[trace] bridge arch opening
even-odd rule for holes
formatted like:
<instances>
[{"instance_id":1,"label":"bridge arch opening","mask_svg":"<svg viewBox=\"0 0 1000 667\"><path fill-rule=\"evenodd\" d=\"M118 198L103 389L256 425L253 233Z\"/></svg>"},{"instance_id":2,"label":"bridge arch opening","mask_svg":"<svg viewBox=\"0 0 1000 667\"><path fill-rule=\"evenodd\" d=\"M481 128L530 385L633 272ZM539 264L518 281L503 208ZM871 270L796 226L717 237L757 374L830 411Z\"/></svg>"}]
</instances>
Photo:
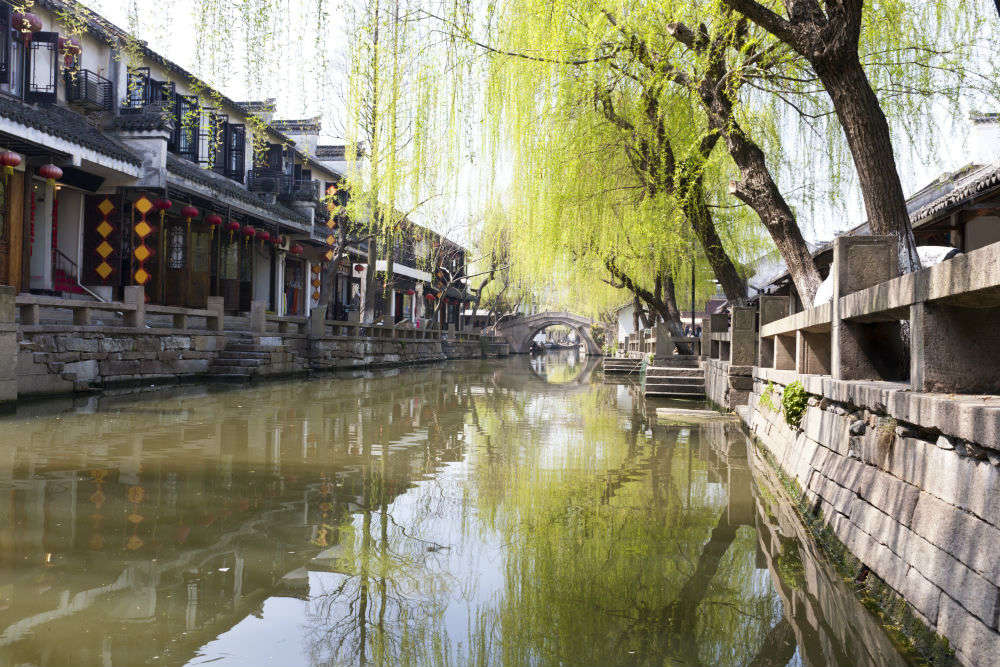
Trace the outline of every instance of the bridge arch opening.
<instances>
[{"instance_id":1,"label":"bridge arch opening","mask_svg":"<svg viewBox=\"0 0 1000 667\"><path fill-rule=\"evenodd\" d=\"M586 346L587 355L600 356L602 352L593 339L590 330L593 321L581 316L570 313L558 312L546 312L526 317L522 317L504 322L497 328L497 332L505 338L514 353L527 354L530 350L532 341L538 333L551 327L558 326L565 327L575 332L578 340Z\"/></svg>"}]
</instances>

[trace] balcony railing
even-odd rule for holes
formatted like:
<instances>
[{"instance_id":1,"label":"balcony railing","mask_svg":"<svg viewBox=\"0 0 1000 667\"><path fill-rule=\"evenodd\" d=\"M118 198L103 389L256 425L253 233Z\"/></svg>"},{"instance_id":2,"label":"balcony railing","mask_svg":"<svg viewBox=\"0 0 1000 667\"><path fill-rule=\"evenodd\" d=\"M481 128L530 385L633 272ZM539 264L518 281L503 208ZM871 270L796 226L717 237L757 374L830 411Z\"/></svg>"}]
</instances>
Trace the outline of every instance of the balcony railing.
<instances>
[{"instance_id":1,"label":"balcony railing","mask_svg":"<svg viewBox=\"0 0 1000 667\"><path fill-rule=\"evenodd\" d=\"M316 202L320 199L320 182L309 179L295 179L292 175L274 170L262 169L255 169L247 172L247 186L251 191L260 193L273 195L280 199L293 201Z\"/></svg>"},{"instance_id":2,"label":"balcony railing","mask_svg":"<svg viewBox=\"0 0 1000 667\"><path fill-rule=\"evenodd\" d=\"M113 93L111 81L91 71L84 69L80 70L65 70L64 77L67 104L94 111L111 111L113 103Z\"/></svg>"}]
</instances>

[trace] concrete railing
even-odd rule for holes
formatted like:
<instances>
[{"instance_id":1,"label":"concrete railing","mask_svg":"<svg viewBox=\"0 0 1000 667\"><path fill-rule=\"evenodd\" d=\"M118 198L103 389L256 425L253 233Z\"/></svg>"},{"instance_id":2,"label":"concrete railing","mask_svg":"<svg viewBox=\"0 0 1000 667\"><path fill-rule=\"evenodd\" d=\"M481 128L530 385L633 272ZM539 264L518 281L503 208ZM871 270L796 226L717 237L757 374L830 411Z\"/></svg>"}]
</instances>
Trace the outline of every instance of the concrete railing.
<instances>
[{"instance_id":1,"label":"concrete railing","mask_svg":"<svg viewBox=\"0 0 1000 667\"><path fill-rule=\"evenodd\" d=\"M209 297L207 309L196 309L144 304L144 289L138 286L124 287L124 300L120 302L100 302L25 294L18 295L13 299L19 314L18 323L22 331L31 332L42 330L65 328L71 330L96 330L104 328L197 330L201 331L222 332L224 324L223 301L221 297ZM201 327L193 326L201 322Z\"/></svg>"},{"instance_id":2,"label":"concrete railing","mask_svg":"<svg viewBox=\"0 0 1000 667\"><path fill-rule=\"evenodd\" d=\"M829 376L836 380L871 380L904 383L917 392L1000 393L1000 243L987 246L919 271L897 277L896 243L888 237L839 237L834 242L833 295L832 302L790 315L788 297L761 296L760 367ZM908 346L903 324L909 324Z\"/></svg>"},{"instance_id":3,"label":"concrete railing","mask_svg":"<svg viewBox=\"0 0 1000 667\"><path fill-rule=\"evenodd\" d=\"M702 339L697 337L676 337L671 335L664 325L660 324L652 328L639 330L627 336L624 351L626 357L637 358L652 354L657 358L667 357L673 354L677 344L693 346L693 354L700 355L702 347Z\"/></svg>"}]
</instances>

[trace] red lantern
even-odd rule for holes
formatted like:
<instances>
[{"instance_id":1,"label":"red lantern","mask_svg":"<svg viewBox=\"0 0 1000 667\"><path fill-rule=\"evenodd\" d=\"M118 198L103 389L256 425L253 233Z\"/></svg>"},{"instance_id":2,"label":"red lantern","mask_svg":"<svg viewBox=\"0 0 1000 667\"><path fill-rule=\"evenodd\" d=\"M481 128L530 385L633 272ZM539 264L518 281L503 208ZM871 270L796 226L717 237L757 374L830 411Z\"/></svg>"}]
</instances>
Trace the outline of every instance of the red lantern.
<instances>
[{"instance_id":1,"label":"red lantern","mask_svg":"<svg viewBox=\"0 0 1000 667\"><path fill-rule=\"evenodd\" d=\"M245 225L241 230L243 235L247 238L254 238L256 231L254 227L249 225Z\"/></svg>"},{"instance_id":2,"label":"red lantern","mask_svg":"<svg viewBox=\"0 0 1000 667\"><path fill-rule=\"evenodd\" d=\"M234 220L230 220L226 225L226 230L231 233L235 232L240 229L240 223Z\"/></svg>"},{"instance_id":3,"label":"red lantern","mask_svg":"<svg viewBox=\"0 0 1000 667\"><path fill-rule=\"evenodd\" d=\"M271 237L269 232L262 229L258 229L255 234L257 239L261 240L263 242L269 241Z\"/></svg>"},{"instance_id":4,"label":"red lantern","mask_svg":"<svg viewBox=\"0 0 1000 667\"><path fill-rule=\"evenodd\" d=\"M19 166L22 160L19 154L11 151L5 151L0 154L0 166L3 166L5 174L9 176L12 175L15 167Z\"/></svg>"},{"instance_id":5,"label":"red lantern","mask_svg":"<svg viewBox=\"0 0 1000 667\"><path fill-rule=\"evenodd\" d=\"M43 26L40 18L31 12L14 12L11 16L11 25L12 29L20 31L22 33L25 45L31 42L33 33L41 31Z\"/></svg>"},{"instance_id":6,"label":"red lantern","mask_svg":"<svg viewBox=\"0 0 1000 667\"><path fill-rule=\"evenodd\" d=\"M172 208L173 203L168 199L163 198L154 200L153 205L155 209L162 212L168 210Z\"/></svg>"},{"instance_id":7,"label":"red lantern","mask_svg":"<svg viewBox=\"0 0 1000 667\"><path fill-rule=\"evenodd\" d=\"M355 272L360 272L364 270L364 265L358 264L357 263L354 267Z\"/></svg>"},{"instance_id":8,"label":"red lantern","mask_svg":"<svg viewBox=\"0 0 1000 667\"><path fill-rule=\"evenodd\" d=\"M38 174L45 178L50 185L54 185L55 181L63 177L63 172L60 168L53 164L46 164L39 168Z\"/></svg>"},{"instance_id":9,"label":"red lantern","mask_svg":"<svg viewBox=\"0 0 1000 667\"><path fill-rule=\"evenodd\" d=\"M415 294L415 290L410 289L405 291L405 293L410 296L412 296Z\"/></svg>"},{"instance_id":10,"label":"red lantern","mask_svg":"<svg viewBox=\"0 0 1000 667\"><path fill-rule=\"evenodd\" d=\"M192 218L199 216L199 209L193 206L189 205L181 208L181 215L185 218L188 223L190 223Z\"/></svg>"},{"instance_id":11,"label":"red lantern","mask_svg":"<svg viewBox=\"0 0 1000 667\"><path fill-rule=\"evenodd\" d=\"M295 255L301 255L304 251L302 246L299 244L295 244L290 247L290 252Z\"/></svg>"},{"instance_id":12,"label":"red lantern","mask_svg":"<svg viewBox=\"0 0 1000 667\"><path fill-rule=\"evenodd\" d=\"M205 223L212 226L213 228L222 224L222 217L216 214L211 214L206 216L204 220Z\"/></svg>"},{"instance_id":13,"label":"red lantern","mask_svg":"<svg viewBox=\"0 0 1000 667\"><path fill-rule=\"evenodd\" d=\"M76 38L70 37L60 37L58 44L60 52L64 54L64 61L67 68L71 68L77 56L82 53L82 47L80 43Z\"/></svg>"}]
</instances>

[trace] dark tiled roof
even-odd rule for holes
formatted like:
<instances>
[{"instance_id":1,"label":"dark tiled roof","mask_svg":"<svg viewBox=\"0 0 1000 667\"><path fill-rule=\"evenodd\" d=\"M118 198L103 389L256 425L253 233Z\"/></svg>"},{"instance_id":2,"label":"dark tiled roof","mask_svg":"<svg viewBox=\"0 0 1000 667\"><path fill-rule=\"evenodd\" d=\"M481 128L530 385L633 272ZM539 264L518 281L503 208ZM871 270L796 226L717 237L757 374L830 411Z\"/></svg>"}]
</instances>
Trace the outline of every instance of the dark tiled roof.
<instances>
[{"instance_id":1,"label":"dark tiled roof","mask_svg":"<svg viewBox=\"0 0 1000 667\"><path fill-rule=\"evenodd\" d=\"M316 149L315 157L318 159L337 160L346 160L346 146L342 145L319 145Z\"/></svg>"},{"instance_id":2,"label":"dark tiled roof","mask_svg":"<svg viewBox=\"0 0 1000 667\"><path fill-rule=\"evenodd\" d=\"M151 109L138 113L126 113L116 116L114 122L114 128L123 131L153 131L160 130L173 131L175 124L174 118L160 110Z\"/></svg>"},{"instance_id":3,"label":"dark tiled roof","mask_svg":"<svg viewBox=\"0 0 1000 667\"><path fill-rule=\"evenodd\" d=\"M137 166L142 164L141 159L135 155L120 143L89 123L85 117L66 108L55 105L31 105L12 98L0 95L0 116L96 151L109 157L121 160Z\"/></svg>"},{"instance_id":4,"label":"dark tiled roof","mask_svg":"<svg viewBox=\"0 0 1000 667\"><path fill-rule=\"evenodd\" d=\"M922 221L945 212L953 207L966 202L1000 185L1000 166L995 164L981 168L966 176L955 181L948 193L926 204L911 214L911 220L915 222Z\"/></svg>"},{"instance_id":5,"label":"dark tiled roof","mask_svg":"<svg viewBox=\"0 0 1000 667\"><path fill-rule=\"evenodd\" d=\"M320 116L315 118L305 119L281 120L272 120L270 125L280 131L287 133L306 134L317 133L321 130Z\"/></svg>"},{"instance_id":6,"label":"dark tiled roof","mask_svg":"<svg viewBox=\"0 0 1000 667\"><path fill-rule=\"evenodd\" d=\"M284 219L304 224L309 224L309 219L301 213L277 203L269 203L225 177L210 170L204 169L188 161L168 153L167 158L167 168L169 172L212 189L219 193L250 205L267 210Z\"/></svg>"},{"instance_id":7,"label":"dark tiled roof","mask_svg":"<svg viewBox=\"0 0 1000 667\"><path fill-rule=\"evenodd\" d=\"M270 98L266 100L262 100L242 101L238 102L239 106L249 113L253 114L266 113L274 113L276 106L276 98Z\"/></svg>"}]
</instances>

